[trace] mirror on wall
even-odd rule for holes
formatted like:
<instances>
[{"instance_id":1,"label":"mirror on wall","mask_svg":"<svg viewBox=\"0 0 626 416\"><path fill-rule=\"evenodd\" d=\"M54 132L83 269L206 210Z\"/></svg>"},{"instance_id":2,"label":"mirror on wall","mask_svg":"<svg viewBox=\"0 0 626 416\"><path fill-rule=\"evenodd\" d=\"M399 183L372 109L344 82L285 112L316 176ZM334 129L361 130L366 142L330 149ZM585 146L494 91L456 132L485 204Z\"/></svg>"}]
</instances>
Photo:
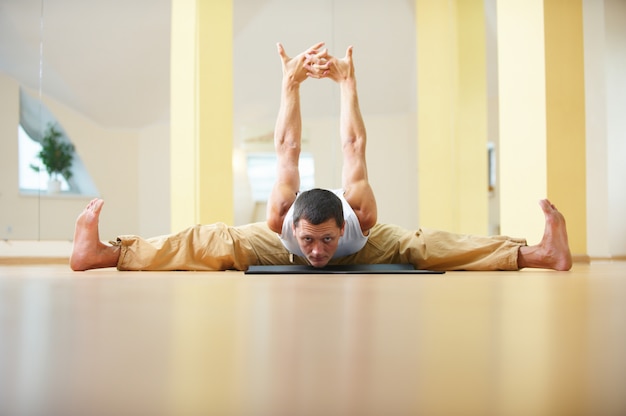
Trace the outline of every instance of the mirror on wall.
<instances>
[{"instance_id":1,"label":"mirror on wall","mask_svg":"<svg viewBox=\"0 0 626 416\"><path fill-rule=\"evenodd\" d=\"M165 0L108 3L91 0L76 2L37 0L0 2L0 167L0 238L7 240L72 240L75 218L92 197L103 197L107 203L101 223L101 237L108 240L123 232L149 236L169 232L169 94L171 1ZM267 173L273 162L273 130L279 103L281 70L275 44L280 41L293 56L317 41L324 41L332 54L343 56L347 47L353 44L361 107L368 132L368 166L382 216L412 226L415 221L416 193L404 194L405 204L396 204L397 194L406 188L415 164L415 13L413 0L362 2L358 0L327 0L310 4L285 0L233 0L234 135L236 224L264 219L268 175L260 182L250 182L250 178L260 179L253 169ZM339 145L339 90L330 80L308 80L301 88L303 127L303 186L341 187L341 149ZM20 192L18 126L23 113L34 117L39 139L52 123L76 149L75 169L83 169L52 196L41 184L36 191ZM20 102L30 109L20 110Z\"/></svg>"},{"instance_id":2,"label":"mirror on wall","mask_svg":"<svg viewBox=\"0 0 626 416\"><path fill-rule=\"evenodd\" d=\"M148 167L161 164L163 156L156 162L141 156L140 147L167 148L169 117L169 54L170 0L162 0L119 3L89 1L77 2L38 0L0 2L0 125L2 145L0 160L3 172L0 182L0 238L28 240L64 240L72 238L75 217L92 197L104 197L119 214L112 229L128 232L140 232L137 210L140 200L137 190L142 181L149 183L147 176L143 180L136 172L143 162ZM50 159L63 150L71 154L71 170L63 170L62 161ZM47 173L50 166L57 166L60 189L54 190ZM37 157L43 151L47 159Z\"/></svg>"}]
</instances>

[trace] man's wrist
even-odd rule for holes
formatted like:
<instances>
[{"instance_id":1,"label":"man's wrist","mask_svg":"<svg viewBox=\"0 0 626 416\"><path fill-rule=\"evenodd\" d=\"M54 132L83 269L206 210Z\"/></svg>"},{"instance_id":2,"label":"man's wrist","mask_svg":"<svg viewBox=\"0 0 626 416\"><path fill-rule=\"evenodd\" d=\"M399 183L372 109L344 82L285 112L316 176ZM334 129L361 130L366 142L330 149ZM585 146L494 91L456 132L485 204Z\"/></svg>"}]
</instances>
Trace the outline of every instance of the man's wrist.
<instances>
[{"instance_id":1,"label":"man's wrist","mask_svg":"<svg viewBox=\"0 0 626 416\"><path fill-rule=\"evenodd\" d=\"M288 76L284 76L283 79L282 84L283 88L291 90L300 88L299 87L301 82L294 78L296 77Z\"/></svg>"},{"instance_id":2,"label":"man's wrist","mask_svg":"<svg viewBox=\"0 0 626 416\"><path fill-rule=\"evenodd\" d=\"M341 87L341 88L348 89L352 89L356 90L356 78L352 76L341 80L339 83Z\"/></svg>"}]
</instances>

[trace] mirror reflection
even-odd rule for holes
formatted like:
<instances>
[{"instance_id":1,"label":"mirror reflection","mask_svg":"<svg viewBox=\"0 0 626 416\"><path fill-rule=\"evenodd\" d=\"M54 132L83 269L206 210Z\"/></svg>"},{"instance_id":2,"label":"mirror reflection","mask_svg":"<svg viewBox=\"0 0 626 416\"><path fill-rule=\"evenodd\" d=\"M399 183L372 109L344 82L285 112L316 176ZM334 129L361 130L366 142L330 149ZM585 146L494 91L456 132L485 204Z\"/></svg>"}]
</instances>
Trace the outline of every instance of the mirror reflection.
<instances>
[{"instance_id":1,"label":"mirror reflection","mask_svg":"<svg viewBox=\"0 0 626 416\"><path fill-rule=\"evenodd\" d=\"M1 162L3 173L0 185L1 212L0 236L5 239L48 240L68 240L72 238L74 218L93 196L102 196L117 214L111 228L151 232L162 230L167 218L156 224L138 214L139 207L152 203L167 206L169 183L167 168L169 141L169 76L170 2L161 0L115 4L91 1L81 2L25 0L0 3L0 81L3 112L0 121L2 132ZM74 148L70 175L60 173L62 184L59 192L48 185L48 165L61 162L38 157L50 132L59 139L59 146L43 155L58 154L65 144ZM155 170L165 172L153 179L147 172ZM137 189L144 189L149 198L143 198Z\"/></svg>"},{"instance_id":2,"label":"mirror reflection","mask_svg":"<svg viewBox=\"0 0 626 416\"><path fill-rule=\"evenodd\" d=\"M72 3L26 0L0 3L0 77L4 110L0 124L3 134L0 237L5 239L48 240L71 240L75 216L94 195L105 198L109 214L101 226L102 236L130 233L153 235L169 232L169 157L170 145L169 114L170 36L171 2L164 0L115 4L91 1ZM294 55L314 42L324 41L331 52L340 55L349 45L353 45L361 93L360 102L370 137L369 148L372 180L381 201L389 200L384 193L395 191L385 184L389 177L404 177L414 164L415 104L415 37L413 1L403 0L366 4L356 1L324 1L309 5L295 4L287 0L262 1L234 0L233 5L234 74L233 149L235 224L264 219L267 188L273 173L273 129L279 101L281 71L275 43L280 42ZM303 186L340 187L341 164L338 128L338 92L332 82L307 83L302 89L303 141ZM50 126L61 132L62 140L75 148L70 181L65 180L59 193L49 191L41 173L45 168L40 160L32 160ZM413 218L414 200L405 207L385 206L390 215ZM36 185L18 185L36 172L30 167L40 162ZM21 136L28 149L18 141L20 124L31 140ZM389 137L398 142L389 147ZM20 163L19 155L30 154Z\"/></svg>"}]
</instances>

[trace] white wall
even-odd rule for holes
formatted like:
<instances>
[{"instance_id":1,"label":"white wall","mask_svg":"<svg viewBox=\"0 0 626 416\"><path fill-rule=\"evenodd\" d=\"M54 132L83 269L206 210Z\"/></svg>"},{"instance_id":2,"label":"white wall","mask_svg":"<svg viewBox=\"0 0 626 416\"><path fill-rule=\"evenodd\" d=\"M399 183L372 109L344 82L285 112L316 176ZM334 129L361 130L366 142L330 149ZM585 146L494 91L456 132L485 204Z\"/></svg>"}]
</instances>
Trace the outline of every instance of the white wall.
<instances>
[{"instance_id":1,"label":"white wall","mask_svg":"<svg viewBox=\"0 0 626 416\"><path fill-rule=\"evenodd\" d=\"M123 131L107 130L87 119L78 112L44 96L43 102L61 124L76 147L77 152L90 172L101 197L105 199L106 208L101 222L101 238L110 239L121 233L139 233L138 210L138 149L139 133L134 131ZM0 164L2 171L0 178L0 237L6 239L45 240L70 240L73 236L75 219L91 198L75 196L21 195L18 188L17 128L19 121L19 84L10 77L0 74L0 127L1 141Z\"/></svg>"},{"instance_id":2,"label":"white wall","mask_svg":"<svg viewBox=\"0 0 626 416\"><path fill-rule=\"evenodd\" d=\"M587 148L587 171L588 253L591 257L606 258L626 256L626 174L626 121L623 116L626 112L626 80L623 75L626 64L626 3L619 0L608 0L604 2L584 0L584 9L586 122Z\"/></svg>"},{"instance_id":3,"label":"white wall","mask_svg":"<svg viewBox=\"0 0 626 416\"><path fill-rule=\"evenodd\" d=\"M607 0L605 4L607 55L606 65L607 107L607 132L609 209L610 249L610 256L626 256L626 129L626 79L625 75L626 61L626 3L622 0Z\"/></svg>"},{"instance_id":4,"label":"white wall","mask_svg":"<svg viewBox=\"0 0 626 416\"><path fill-rule=\"evenodd\" d=\"M147 237L170 233L170 161L169 157L170 139L170 124L161 124L145 128L139 132L138 161L137 165L138 185L138 234Z\"/></svg>"},{"instance_id":5,"label":"white wall","mask_svg":"<svg viewBox=\"0 0 626 416\"><path fill-rule=\"evenodd\" d=\"M28 239L32 240L45 239L71 239L74 227L74 220L87 201L82 198L74 198L54 197L31 195L21 195L19 191L18 164L18 147L17 132L19 121L19 84L15 80L0 73L0 165L1 169L0 182L0 239Z\"/></svg>"},{"instance_id":6,"label":"white wall","mask_svg":"<svg viewBox=\"0 0 626 416\"><path fill-rule=\"evenodd\" d=\"M24 198L19 196L18 187L18 152L17 129L19 122L19 84L14 79L7 77L0 73L0 167L1 171L0 178L0 238L4 239L27 238L33 239L37 237L39 232L39 205L37 200L33 198Z\"/></svg>"}]
</instances>

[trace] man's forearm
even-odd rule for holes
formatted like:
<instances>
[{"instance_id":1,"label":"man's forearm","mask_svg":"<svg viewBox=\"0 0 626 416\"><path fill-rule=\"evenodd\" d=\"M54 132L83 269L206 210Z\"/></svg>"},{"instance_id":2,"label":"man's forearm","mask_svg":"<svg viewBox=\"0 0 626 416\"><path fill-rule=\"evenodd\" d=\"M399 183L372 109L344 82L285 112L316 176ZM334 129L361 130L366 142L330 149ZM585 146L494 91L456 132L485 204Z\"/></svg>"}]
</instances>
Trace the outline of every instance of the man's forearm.
<instances>
[{"instance_id":1,"label":"man's forearm","mask_svg":"<svg viewBox=\"0 0 626 416\"><path fill-rule=\"evenodd\" d=\"M364 140L366 133L364 122L360 110L357 91L356 82L354 78L344 80L340 83L341 97L341 136L343 145L359 140Z\"/></svg>"},{"instance_id":2,"label":"man's forearm","mask_svg":"<svg viewBox=\"0 0 626 416\"><path fill-rule=\"evenodd\" d=\"M284 79L281 91L281 102L275 128L275 144L277 148L286 146L289 148L300 147L301 125L300 96L299 95L299 83Z\"/></svg>"}]
</instances>

